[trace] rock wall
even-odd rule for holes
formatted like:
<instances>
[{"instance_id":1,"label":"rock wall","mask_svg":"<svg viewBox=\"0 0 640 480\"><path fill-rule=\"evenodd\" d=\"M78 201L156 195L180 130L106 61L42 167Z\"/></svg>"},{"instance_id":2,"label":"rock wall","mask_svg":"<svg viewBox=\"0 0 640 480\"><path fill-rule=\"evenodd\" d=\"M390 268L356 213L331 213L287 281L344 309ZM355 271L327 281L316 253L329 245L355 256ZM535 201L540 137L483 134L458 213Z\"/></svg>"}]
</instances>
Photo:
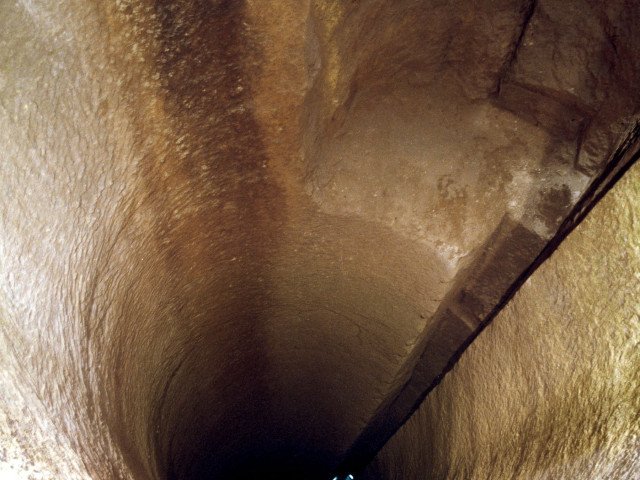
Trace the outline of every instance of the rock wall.
<instances>
[{"instance_id":1,"label":"rock wall","mask_svg":"<svg viewBox=\"0 0 640 480\"><path fill-rule=\"evenodd\" d=\"M436 0L185 0L45 1L0 1L0 399L2 469L28 475L74 478L325 478L348 457L369 458L412 410L417 401L508 292L611 161L610 152L634 122L638 107L638 2L487 0L471 3Z\"/></svg>"},{"instance_id":2,"label":"rock wall","mask_svg":"<svg viewBox=\"0 0 640 480\"><path fill-rule=\"evenodd\" d=\"M377 456L364 478L379 479L470 479L501 478L528 479L635 479L640 470L640 166L635 165L569 236L550 259L535 272L507 306L467 350L453 369L427 398L418 410Z\"/></svg>"}]
</instances>

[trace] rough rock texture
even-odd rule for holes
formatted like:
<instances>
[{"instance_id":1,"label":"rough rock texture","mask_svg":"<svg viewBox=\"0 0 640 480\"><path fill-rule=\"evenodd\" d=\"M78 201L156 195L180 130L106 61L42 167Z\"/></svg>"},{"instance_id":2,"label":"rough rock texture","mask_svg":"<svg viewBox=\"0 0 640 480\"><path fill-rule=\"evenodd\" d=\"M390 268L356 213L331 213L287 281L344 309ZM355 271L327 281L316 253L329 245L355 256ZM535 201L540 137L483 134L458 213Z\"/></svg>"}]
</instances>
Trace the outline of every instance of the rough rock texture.
<instances>
[{"instance_id":1,"label":"rough rock texture","mask_svg":"<svg viewBox=\"0 0 640 480\"><path fill-rule=\"evenodd\" d=\"M245 0L143 0L39 2L0 2L0 339L0 427L2 472L48 470L44 478L325 478L345 459L371 456L411 411L419 398L551 238L601 172L637 112L637 6L616 2L582 8L578 3L489 0L470 4L437 0ZM569 56L555 52L556 44L579 52ZM549 42L560 29L563 41Z\"/></svg>"},{"instance_id":2,"label":"rough rock texture","mask_svg":"<svg viewBox=\"0 0 640 480\"><path fill-rule=\"evenodd\" d=\"M469 348L454 368L424 402L418 411L379 454L365 478L414 479L477 478L634 479L640 469L640 165L636 165L596 207L586 219L565 241L556 252L527 282L503 311Z\"/></svg>"},{"instance_id":3,"label":"rough rock texture","mask_svg":"<svg viewBox=\"0 0 640 480\"><path fill-rule=\"evenodd\" d=\"M640 15L640 5L632 1L603 2L586 0L573 0L562 2L539 0L535 5L512 62L502 80L498 100L501 105L548 129L552 134L578 141L577 168L589 174L597 172L612 152L620 135L629 125L640 104L640 97L635 86L640 64L640 55L637 48L638 32L633 26Z\"/></svg>"}]
</instances>

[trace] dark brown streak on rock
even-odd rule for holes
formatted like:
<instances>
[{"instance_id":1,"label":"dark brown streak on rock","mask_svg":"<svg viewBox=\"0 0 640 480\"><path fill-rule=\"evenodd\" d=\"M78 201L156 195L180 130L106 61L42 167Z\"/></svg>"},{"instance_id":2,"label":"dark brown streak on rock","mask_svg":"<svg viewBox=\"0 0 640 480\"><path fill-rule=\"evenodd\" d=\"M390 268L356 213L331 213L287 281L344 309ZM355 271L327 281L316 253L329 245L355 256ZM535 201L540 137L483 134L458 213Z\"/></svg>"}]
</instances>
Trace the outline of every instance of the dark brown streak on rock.
<instances>
[{"instance_id":1,"label":"dark brown streak on rock","mask_svg":"<svg viewBox=\"0 0 640 480\"><path fill-rule=\"evenodd\" d=\"M160 25L159 46L155 66L162 80L166 120L171 130L169 143L172 151L164 166L149 164L150 191L156 191L160 199L156 237L164 258L176 319L184 324L185 336L197 346L179 362L182 366L173 377L173 398L155 405L156 417L181 424L163 425L166 438L156 438L156 464L168 478L198 478L218 472L229 459L215 451L219 434L214 415L196 411L193 417L175 410L190 403L192 409L204 409L228 388L247 401L243 410L259 432L267 388L263 378L267 368L263 340L261 311L266 299L263 271L276 241L275 231L280 222L282 194L270 178L259 127L251 109L251 76L256 75L259 56L245 22L243 2L229 0L214 2L197 1L180 3L163 0L153 4ZM214 367L229 384L215 386L218 391L203 391L212 374L207 365L223 355L216 348L229 349L221 364ZM232 338L222 339L217 328L224 323L233 323ZM165 183L160 180L163 172L170 172ZM199 423L198 412L208 419ZM242 350L241 359L232 360ZM249 404L251 398L261 399Z\"/></svg>"},{"instance_id":2,"label":"dark brown streak on rock","mask_svg":"<svg viewBox=\"0 0 640 480\"><path fill-rule=\"evenodd\" d=\"M229 413L247 417L249 441L255 438L268 407L267 369L262 316L269 286L262 282L270 277L264 273L280 236L278 232L286 211L283 193L272 178L259 127L252 110L251 79L258 75L261 57L244 13L244 2L145 0L132 9L111 14L115 60L123 73L132 116L135 166L133 210L135 218L127 233L133 247L123 252L127 278L119 278L114 313L117 317L105 354L109 357L100 380L109 393L106 407L108 428L132 471L142 478L200 478L233 466L219 437L228 425L219 420ZM145 64L138 63L138 56L132 54L132 44L142 51ZM139 445L140 439L150 439L149 444Z\"/></svg>"}]
</instances>

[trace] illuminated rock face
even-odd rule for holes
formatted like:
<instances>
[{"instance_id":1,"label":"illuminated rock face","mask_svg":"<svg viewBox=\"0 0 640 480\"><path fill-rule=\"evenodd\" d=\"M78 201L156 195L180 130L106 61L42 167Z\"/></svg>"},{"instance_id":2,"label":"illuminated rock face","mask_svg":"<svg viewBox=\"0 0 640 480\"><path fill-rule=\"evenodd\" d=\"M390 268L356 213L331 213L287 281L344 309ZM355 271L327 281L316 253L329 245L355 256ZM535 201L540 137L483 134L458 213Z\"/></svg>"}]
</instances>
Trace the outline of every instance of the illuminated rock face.
<instances>
[{"instance_id":1,"label":"illuminated rock face","mask_svg":"<svg viewBox=\"0 0 640 480\"><path fill-rule=\"evenodd\" d=\"M640 335L640 221L640 165L636 165L617 185L565 241L556 252L526 283L501 313L468 349L450 373L425 401L411 419L384 448L370 467L368 478L412 479L433 478L597 478L628 479L637 478L640 467L639 433L640 389L638 340Z\"/></svg>"},{"instance_id":2,"label":"illuminated rock face","mask_svg":"<svg viewBox=\"0 0 640 480\"><path fill-rule=\"evenodd\" d=\"M26 478L41 471L44 478L149 479L251 478L329 478L341 465L363 467L400 426L463 345L502 305L549 242L556 244L603 185L633 158L635 137L628 135L640 103L639 6L634 2L488 0L483 2L310 0L50 2L0 2L0 264L0 473ZM570 478L633 477L638 469L638 311L638 174L637 167L529 282L363 474L375 478L553 477L560 472ZM623 138L631 138L626 156L612 155Z\"/></svg>"}]
</instances>

